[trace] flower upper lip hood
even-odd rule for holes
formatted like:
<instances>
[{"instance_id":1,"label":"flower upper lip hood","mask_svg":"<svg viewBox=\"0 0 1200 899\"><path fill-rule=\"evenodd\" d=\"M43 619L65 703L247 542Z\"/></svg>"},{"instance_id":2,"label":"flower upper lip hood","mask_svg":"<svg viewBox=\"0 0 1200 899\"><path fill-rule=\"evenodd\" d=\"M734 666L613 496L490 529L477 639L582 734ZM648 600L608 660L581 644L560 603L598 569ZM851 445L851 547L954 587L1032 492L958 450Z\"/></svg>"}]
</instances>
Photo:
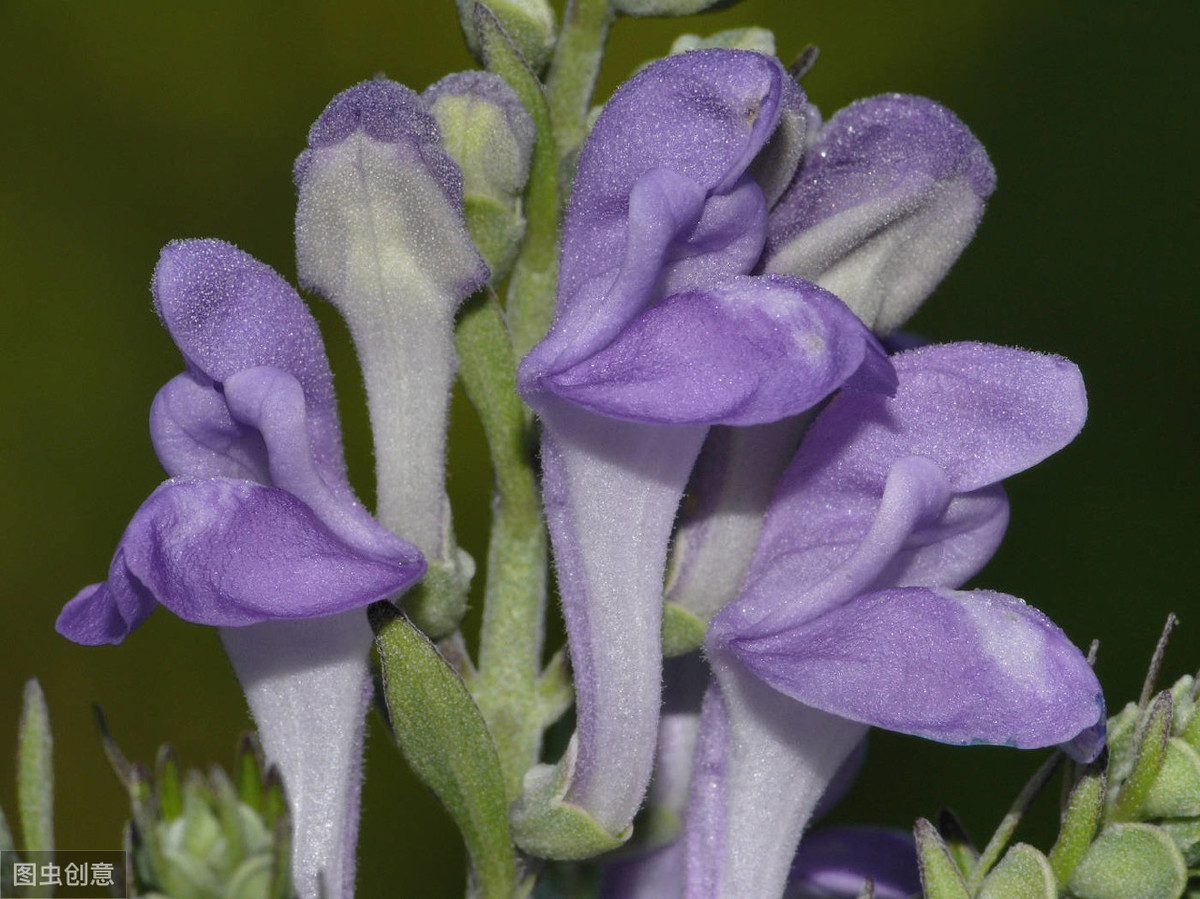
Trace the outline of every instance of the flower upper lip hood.
<instances>
[{"instance_id":1,"label":"flower upper lip hood","mask_svg":"<svg viewBox=\"0 0 1200 899\"><path fill-rule=\"evenodd\" d=\"M767 236L767 205L761 188L746 172L778 126L785 104L803 100L777 60L748 51L708 50L661 59L634 77L611 98L583 149L564 226L555 321L550 333L522 362L518 378L524 398L540 410L550 393L608 416L646 422L753 423L803 411L862 367L862 386L889 392L895 383L881 351L841 309L837 300L810 284L785 277L732 280L755 269ZM751 335L755 326L781 334L807 329L811 321L787 320L803 302L824 306L820 317L836 321L834 328L859 340L858 350L836 353L842 370L812 385L820 397L795 396L793 402L768 401L751 413L746 402L757 386L766 387L784 359L790 369L832 349L816 339L799 348L780 342L768 349ZM735 370L765 359L755 385L729 381ZM684 411L673 398L690 378L694 402Z\"/></svg>"},{"instance_id":2,"label":"flower upper lip hood","mask_svg":"<svg viewBox=\"0 0 1200 899\"><path fill-rule=\"evenodd\" d=\"M274 271L229 244L216 240L176 241L165 248L153 281L156 310L183 354L189 368L162 388L151 409L151 435L159 459L171 477L137 511L115 554L107 582L85 588L62 610L57 629L81 644L118 643L161 603L194 623L238 626L263 621L331 615L392 595L422 576L425 562L415 548L377 524L355 498L346 478L331 375L317 327L298 295Z\"/></svg>"}]
</instances>

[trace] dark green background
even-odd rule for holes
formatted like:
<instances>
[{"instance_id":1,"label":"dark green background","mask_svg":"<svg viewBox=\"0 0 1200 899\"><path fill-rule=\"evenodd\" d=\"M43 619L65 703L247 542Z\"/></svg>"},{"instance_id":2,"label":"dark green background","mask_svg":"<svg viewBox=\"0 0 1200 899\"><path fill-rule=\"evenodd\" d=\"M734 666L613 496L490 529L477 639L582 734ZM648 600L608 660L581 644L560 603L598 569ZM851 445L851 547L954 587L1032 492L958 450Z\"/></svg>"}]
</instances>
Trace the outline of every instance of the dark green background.
<instances>
[{"instance_id":1,"label":"dark green background","mask_svg":"<svg viewBox=\"0 0 1200 899\"><path fill-rule=\"evenodd\" d=\"M101 579L128 517L162 477L145 432L149 400L182 364L151 310L147 283L160 246L175 237L219 235L293 277L291 164L313 119L337 91L381 71L417 89L472 62L462 47L452 3L214 2L10 2L0 3L0 269L4 278L0 414L0 746L12 746L22 681L36 674L49 697L58 743L58 837L64 849L117 848L125 800L101 757L89 711L102 702L126 754L146 761L168 739L190 766L228 761L247 718L214 632L158 614L120 648L77 648L52 631L59 606L85 584ZM1166 666L1172 677L1200 664L1200 625L1194 596L1196 253L1195 104L1193 4L1071 3L920 0L758 0L702 19L619 22L600 84L603 97L644 58L663 53L676 33L754 23L775 29L785 61L813 41L823 54L804 85L827 114L859 96L895 90L929 95L954 109L990 150L1000 184L976 241L912 325L937 339L977 339L1062 353L1081 365L1089 388L1092 418L1077 443L1044 465L1009 482L1014 520L1005 546L977 583L1022 596L1051 614L1079 644L1102 640L1098 669L1114 705L1137 693L1141 670L1168 609L1184 622ZM879 733L858 793L838 811L839 818L905 824L950 802L983 837L1039 757L1000 749L957 749ZM458 840L434 802L410 778L377 725L369 745L360 895L449 896L461 893ZM480 558L489 475L468 408L455 408L451 485L463 542ZM319 309L338 380L353 476L370 498L371 463L353 354L340 321ZM0 769L0 804L13 815L13 782ZM383 886L389 872L399 872L398 890Z\"/></svg>"}]
</instances>

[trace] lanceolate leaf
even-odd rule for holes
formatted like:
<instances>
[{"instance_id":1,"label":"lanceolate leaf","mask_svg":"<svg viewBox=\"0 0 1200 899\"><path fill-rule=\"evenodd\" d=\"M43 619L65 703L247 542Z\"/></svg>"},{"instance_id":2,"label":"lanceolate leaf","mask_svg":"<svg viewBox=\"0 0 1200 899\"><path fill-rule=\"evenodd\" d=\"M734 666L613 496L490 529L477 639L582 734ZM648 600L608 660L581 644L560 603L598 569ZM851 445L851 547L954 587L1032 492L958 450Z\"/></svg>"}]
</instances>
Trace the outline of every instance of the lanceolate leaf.
<instances>
[{"instance_id":1,"label":"lanceolate leaf","mask_svg":"<svg viewBox=\"0 0 1200 899\"><path fill-rule=\"evenodd\" d=\"M462 832L481 897L485 899L506 899L511 895L516 877L515 853L509 840L504 782L498 754L484 720L457 672L446 662L434 645L390 604L381 603L371 607L371 619L382 664L384 688L396 739L415 773L438 796Z\"/></svg>"},{"instance_id":2,"label":"lanceolate leaf","mask_svg":"<svg viewBox=\"0 0 1200 899\"><path fill-rule=\"evenodd\" d=\"M25 849L32 851L54 850L53 821L53 804L54 782L52 762L52 741L48 711L42 690L36 679L32 679L25 685L24 702L18 737L17 780L18 806Z\"/></svg>"}]
</instances>

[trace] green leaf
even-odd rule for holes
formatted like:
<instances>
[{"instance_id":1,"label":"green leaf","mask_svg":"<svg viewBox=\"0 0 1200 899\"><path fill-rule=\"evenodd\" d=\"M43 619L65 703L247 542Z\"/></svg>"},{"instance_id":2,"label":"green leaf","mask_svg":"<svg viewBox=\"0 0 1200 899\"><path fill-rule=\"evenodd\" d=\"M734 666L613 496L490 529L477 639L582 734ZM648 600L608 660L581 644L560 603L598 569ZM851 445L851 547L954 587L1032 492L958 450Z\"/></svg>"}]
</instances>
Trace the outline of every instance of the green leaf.
<instances>
[{"instance_id":1,"label":"green leaf","mask_svg":"<svg viewBox=\"0 0 1200 899\"><path fill-rule=\"evenodd\" d=\"M1173 737L1168 740L1161 767L1144 800L1141 809L1141 816L1145 818L1179 818L1200 815L1200 754L1179 737Z\"/></svg>"},{"instance_id":2,"label":"green leaf","mask_svg":"<svg viewBox=\"0 0 1200 899\"><path fill-rule=\"evenodd\" d=\"M0 851L10 851L14 849L14 845L9 825L2 808L0 808Z\"/></svg>"},{"instance_id":3,"label":"green leaf","mask_svg":"<svg viewBox=\"0 0 1200 899\"><path fill-rule=\"evenodd\" d=\"M663 654L666 659L686 654L702 646L708 625L690 611L675 603L665 601L663 610L662 633Z\"/></svg>"},{"instance_id":4,"label":"green leaf","mask_svg":"<svg viewBox=\"0 0 1200 899\"><path fill-rule=\"evenodd\" d=\"M1195 711L1195 701L1194 697L1196 684L1194 678L1189 675L1185 675L1176 682L1171 688L1173 707L1173 717L1172 736L1181 736L1191 722Z\"/></svg>"},{"instance_id":5,"label":"green leaf","mask_svg":"<svg viewBox=\"0 0 1200 899\"><path fill-rule=\"evenodd\" d=\"M179 764L173 749L169 744L164 744L157 752L155 782L160 815L167 821L173 820L183 814L183 798Z\"/></svg>"},{"instance_id":6,"label":"green leaf","mask_svg":"<svg viewBox=\"0 0 1200 899\"><path fill-rule=\"evenodd\" d=\"M48 851L54 849L53 820L54 779L52 761L53 745L48 711L42 689L35 678L25 684L24 702L18 733L17 776L17 797L24 847L31 851Z\"/></svg>"},{"instance_id":7,"label":"green leaf","mask_svg":"<svg viewBox=\"0 0 1200 899\"><path fill-rule=\"evenodd\" d=\"M243 733L240 739L235 757L234 775L236 779L238 796L242 801L261 816L265 811L265 789L263 773L264 762L261 749L254 732L248 731Z\"/></svg>"},{"instance_id":8,"label":"green leaf","mask_svg":"<svg viewBox=\"0 0 1200 899\"><path fill-rule=\"evenodd\" d=\"M942 837L928 820L922 818L917 821L914 829L922 885L926 899L969 899L966 883L957 865L950 855Z\"/></svg>"},{"instance_id":9,"label":"green leaf","mask_svg":"<svg viewBox=\"0 0 1200 899\"><path fill-rule=\"evenodd\" d=\"M1104 806L1106 790L1106 776L1103 768L1092 768L1085 772L1073 788L1063 814L1058 837L1049 855L1049 861L1059 882L1065 883L1086 851L1099 825Z\"/></svg>"},{"instance_id":10,"label":"green leaf","mask_svg":"<svg viewBox=\"0 0 1200 899\"><path fill-rule=\"evenodd\" d=\"M1192 818L1187 820L1162 822L1157 825L1172 838L1181 852L1185 861L1191 868L1200 863L1200 819Z\"/></svg>"},{"instance_id":11,"label":"green leaf","mask_svg":"<svg viewBox=\"0 0 1200 899\"><path fill-rule=\"evenodd\" d=\"M397 742L417 776L436 794L461 830L473 868L477 895L486 899L509 899L516 881L516 857L509 838L504 780L497 751L481 715L457 672L447 663L433 644L387 602L370 606L369 613L381 661L384 689Z\"/></svg>"},{"instance_id":12,"label":"green leaf","mask_svg":"<svg viewBox=\"0 0 1200 899\"><path fill-rule=\"evenodd\" d=\"M272 859L265 855L259 855L244 862L236 869L226 885L224 895L225 899L267 899L270 895L272 880Z\"/></svg>"},{"instance_id":13,"label":"green leaf","mask_svg":"<svg viewBox=\"0 0 1200 899\"><path fill-rule=\"evenodd\" d=\"M563 860L578 860L592 857L619 847L630 837L632 828L615 837L602 827L582 809L563 800L569 763L556 765L538 765L526 775L524 793L513 809L512 824L514 838L521 848L535 856Z\"/></svg>"},{"instance_id":14,"label":"green leaf","mask_svg":"<svg viewBox=\"0 0 1200 899\"><path fill-rule=\"evenodd\" d=\"M1131 821L1137 818L1164 761L1171 724L1172 710L1171 695L1167 690L1157 695L1147 710L1134 741L1135 753L1130 773L1121 786L1105 817L1107 822Z\"/></svg>"},{"instance_id":15,"label":"green leaf","mask_svg":"<svg viewBox=\"0 0 1200 899\"><path fill-rule=\"evenodd\" d=\"M1034 847L1023 843L1017 843L1011 847L1000 862L984 880L977 895L978 899L1056 899L1057 887L1055 876L1048 859Z\"/></svg>"},{"instance_id":16,"label":"green leaf","mask_svg":"<svg viewBox=\"0 0 1200 899\"><path fill-rule=\"evenodd\" d=\"M1088 850L1068 881L1069 890L1081 899L1175 899L1182 895L1187 883L1187 869L1179 850L1169 835L1161 829L1149 824L1133 823L1129 824L1114 824L1106 828Z\"/></svg>"},{"instance_id":17,"label":"green leaf","mask_svg":"<svg viewBox=\"0 0 1200 899\"><path fill-rule=\"evenodd\" d=\"M937 822L937 829L951 857L955 862L964 877L969 877L976 867L980 855L967 833L963 824L951 810L944 808L939 811Z\"/></svg>"}]
</instances>

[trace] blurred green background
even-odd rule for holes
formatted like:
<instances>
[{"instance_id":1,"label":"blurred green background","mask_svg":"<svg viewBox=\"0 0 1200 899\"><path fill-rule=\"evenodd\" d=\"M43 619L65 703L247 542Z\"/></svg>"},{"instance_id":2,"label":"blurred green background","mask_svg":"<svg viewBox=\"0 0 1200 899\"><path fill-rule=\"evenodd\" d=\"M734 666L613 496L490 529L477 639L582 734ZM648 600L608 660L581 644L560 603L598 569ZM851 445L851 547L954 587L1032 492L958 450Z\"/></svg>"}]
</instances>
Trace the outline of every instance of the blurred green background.
<instances>
[{"instance_id":1,"label":"blurred green background","mask_svg":"<svg viewBox=\"0 0 1200 899\"><path fill-rule=\"evenodd\" d=\"M335 93L380 71L419 90L450 71L474 66L462 45L452 0L432 2L7 2L0 3L0 269L4 276L0 418L0 755L13 745L22 682L37 675L49 699L57 740L58 844L67 849L117 848L126 802L99 751L89 705L101 702L127 755L149 761L160 742L172 741L186 765L227 763L248 718L214 632L158 613L120 648L78 648L53 633L56 612L81 586L102 579L127 518L162 477L145 432L149 400L182 363L151 311L148 282L160 246L173 237L222 236L294 278L291 166L310 124ZM1099 671L1113 706L1135 696L1146 660L1168 609L1183 619L1165 669L1172 678L1200 664L1200 625L1195 598L1196 214L1193 41L1199 25L1195 3L1047 3L1042 0L750 0L720 13L686 20L623 20L616 25L598 96L605 97L641 60L664 53L676 33L757 24L774 29L785 62L811 41L823 51L804 87L827 114L860 96L896 90L931 96L955 110L990 150L1000 184L975 242L912 326L936 339L976 339L1062 353L1083 367L1092 417L1075 445L1009 484L1014 515L1007 543L976 583L1021 596L1050 613L1081 646L1100 638ZM983 839L1040 757L1001 749L959 749L878 733L859 787L836 818L903 825L952 804ZM458 840L436 803L409 777L386 734L373 722L361 846L361 896L461 896ZM468 406L456 404L450 474L461 541L482 560L490 474ZM373 495L362 392L345 328L318 306L338 381L352 472L363 497ZM0 771L0 806L14 812L12 776Z\"/></svg>"}]
</instances>

